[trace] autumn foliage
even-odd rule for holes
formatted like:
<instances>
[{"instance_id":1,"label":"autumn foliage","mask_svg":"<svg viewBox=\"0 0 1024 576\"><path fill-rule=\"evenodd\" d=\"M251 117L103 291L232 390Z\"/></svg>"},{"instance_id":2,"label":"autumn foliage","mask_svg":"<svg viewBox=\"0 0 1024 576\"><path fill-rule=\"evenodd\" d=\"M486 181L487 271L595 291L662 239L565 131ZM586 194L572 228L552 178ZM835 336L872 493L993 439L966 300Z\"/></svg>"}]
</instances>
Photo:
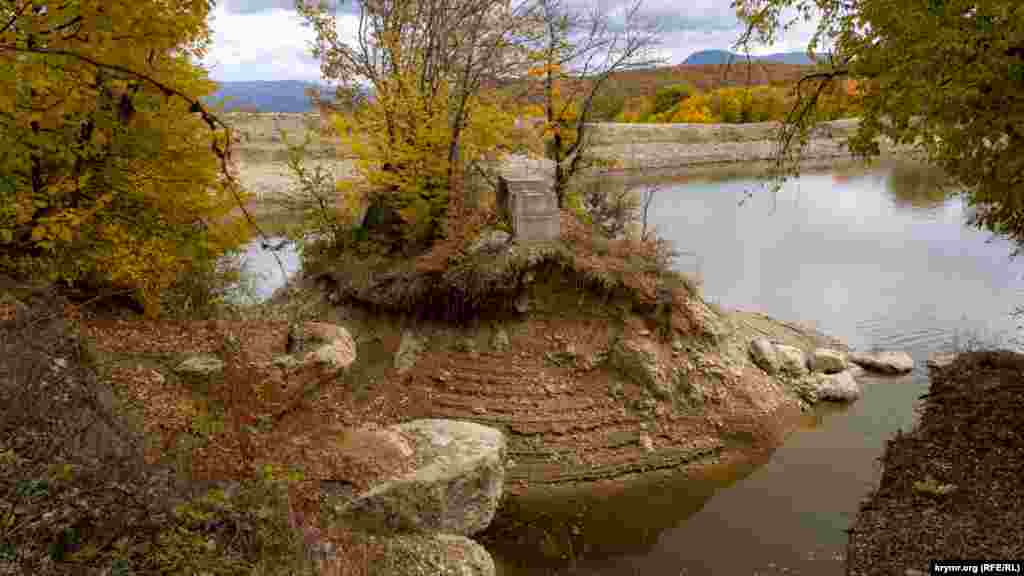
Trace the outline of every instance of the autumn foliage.
<instances>
[{"instance_id":1,"label":"autumn foliage","mask_svg":"<svg viewBox=\"0 0 1024 576\"><path fill-rule=\"evenodd\" d=\"M792 109L795 102L796 84L783 85L729 86L703 92L688 90L682 91L660 90L652 97L636 97L627 103L624 110L615 119L620 122L676 123L743 123L773 121L783 121ZM861 92L857 83L851 80L834 80L824 83L816 114L819 121L824 121L856 116L862 112ZM803 90L817 90L816 84L812 83Z\"/></svg>"},{"instance_id":2,"label":"autumn foliage","mask_svg":"<svg viewBox=\"0 0 1024 576\"><path fill-rule=\"evenodd\" d=\"M451 164L448 153L454 136L451 129L449 111L453 103L447 82L440 83L440 89L429 91L421 90L412 72L394 74L381 81L373 99L349 113L338 113L333 116L336 133L340 135L343 148L350 149L356 158L356 178L338 182L339 216L343 223L377 233L376 239L395 248L426 246L446 235L444 223L449 213L454 183L449 179ZM507 144L516 117L501 105L494 94L482 92L470 97L468 120L459 137L459 166L471 166L486 159L494 159ZM360 223L359 218L364 207L367 211L366 219Z\"/></svg>"},{"instance_id":3,"label":"autumn foliage","mask_svg":"<svg viewBox=\"0 0 1024 576\"><path fill-rule=\"evenodd\" d=\"M215 88L191 59L203 54L208 38L207 18L210 6L206 0L175 2L85 0L63 4L28 3L19 10L4 10L0 38L0 272L16 276L43 278L94 293L97 288L129 291L151 314L159 310L164 292L186 273L210 267L217 256L240 242L243 229L223 224L236 200L225 185L221 160L210 147L226 148L226 134L215 130L205 109L197 109L196 101Z\"/></svg>"}]
</instances>

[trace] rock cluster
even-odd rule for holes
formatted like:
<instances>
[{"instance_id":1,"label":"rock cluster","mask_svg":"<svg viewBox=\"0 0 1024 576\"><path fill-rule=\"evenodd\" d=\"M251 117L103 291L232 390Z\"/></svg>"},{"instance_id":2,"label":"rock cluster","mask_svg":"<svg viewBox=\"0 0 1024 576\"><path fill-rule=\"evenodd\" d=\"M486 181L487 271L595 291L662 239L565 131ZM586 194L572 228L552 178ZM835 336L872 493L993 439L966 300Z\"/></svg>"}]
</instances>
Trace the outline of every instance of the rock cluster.
<instances>
[{"instance_id":1,"label":"rock cluster","mask_svg":"<svg viewBox=\"0 0 1024 576\"><path fill-rule=\"evenodd\" d=\"M830 348L816 348L809 354L797 347L774 343L764 338L756 338L750 342L749 348L751 357L755 363L769 374L794 380L796 389L803 399L811 403L821 400L840 401L853 401L860 397L860 387L850 371L846 353Z\"/></svg>"},{"instance_id":2,"label":"rock cluster","mask_svg":"<svg viewBox=\"0 0 1024 576\"><path fill-rule=\"evenodd\" d=\"M797 390L804 399L812 403L820 400L847 401L855 400L861 396L857 378L868 372L887 374L902 374L912 371L913 361L907 352L887 351L864 353L855 352L848 354L837 349L819 347L808 353L796 347L773 343L765 338L756 338L750 342L749 353L754 362L769 374L793 379ZM944 356L934 362L949 362Z\"/></svg>"}]
</instances>

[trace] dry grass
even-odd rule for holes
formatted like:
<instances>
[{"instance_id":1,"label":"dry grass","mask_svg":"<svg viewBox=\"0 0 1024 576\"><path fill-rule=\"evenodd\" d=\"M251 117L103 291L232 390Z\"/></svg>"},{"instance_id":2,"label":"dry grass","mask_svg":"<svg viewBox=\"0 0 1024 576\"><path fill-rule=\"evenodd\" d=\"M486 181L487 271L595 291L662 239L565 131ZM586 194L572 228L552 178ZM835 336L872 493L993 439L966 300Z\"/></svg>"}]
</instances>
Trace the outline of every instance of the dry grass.
<instances>
[{"instance_id":1,"label":"dry grass","mask_svg":"<svg viewBox=\"0 0 1024 576\"><path fill-rule=\"evenodd\" d=\"M346 478L388 471L352 470L352 463L332 461L330 451L306 449L312 437L284 421L292 411L306 406L309 389L336 379L333 374L298 373L275 378L259 370L283 339L286 326L237 322L95 321L50 290L0 282L0 456L0 573L51 574L306 574L311 572L310 537L324 534L314 516L300 512L313 498L319 478L337 474L340 465ZM224 377L198 391L165 369L186 353L214 352L227 361ZM340 558L326 574L361 574L366 565L348 553L341 538ZM300 463L306 475L294 475ZM366 546L354 541L352 552Z\"/></svg>"},{"instance_id":2,"label":"dry grass","mask_svg":"<svg viewBox=\"0 0 1024 576\"><path fill-rule=\"evenodd\" d=\"M467 247L474 234L464 233L438 245L430 252L416 259L394 259L381 256L362 256L351 253L333 255L309 266L307 276L326 284L344 301L384 311L457 321L514 311L516 298L532 282L542 282L552 276L558 276L584 290L618 301L626 301L632 310L662 319L666 329L691 334L702 333L701 321L692 314L688 305L700 292L694 279L670 269L673 254L669 245L662 240L607 239L595 233L570 213L562 212L562 237L556 241L515 244L498 254L488 253L470 254Z\"/></svg>"}]
</instances>

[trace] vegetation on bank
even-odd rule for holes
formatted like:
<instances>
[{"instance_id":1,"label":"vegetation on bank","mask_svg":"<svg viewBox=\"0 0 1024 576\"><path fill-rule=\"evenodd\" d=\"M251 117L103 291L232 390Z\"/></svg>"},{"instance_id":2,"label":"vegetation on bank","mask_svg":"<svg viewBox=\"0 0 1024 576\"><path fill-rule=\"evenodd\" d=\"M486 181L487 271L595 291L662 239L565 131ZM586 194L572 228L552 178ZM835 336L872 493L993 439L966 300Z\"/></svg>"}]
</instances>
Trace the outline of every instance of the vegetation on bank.
<instances>
[{"instance_id":1,"label":"vegetation on bank","mask_svg":"<svg viewBox=\"0 0 1024 576\"><path fill-rule=\"evenodd\" d=\"M796 100L796 84L774 84L755 86L743 86L723 87L704 92L697 91L687 84L673 84L660 89L652 97L639 97L626 100L622 110L614 119L619 122L662 123L724 123L731 124L774 121L785 121ZM850 80L836 81L829 84L824 90L815 113L815 121L828 121L858 116L863 112L857 83Z\"/></svg>"}]
</instances>

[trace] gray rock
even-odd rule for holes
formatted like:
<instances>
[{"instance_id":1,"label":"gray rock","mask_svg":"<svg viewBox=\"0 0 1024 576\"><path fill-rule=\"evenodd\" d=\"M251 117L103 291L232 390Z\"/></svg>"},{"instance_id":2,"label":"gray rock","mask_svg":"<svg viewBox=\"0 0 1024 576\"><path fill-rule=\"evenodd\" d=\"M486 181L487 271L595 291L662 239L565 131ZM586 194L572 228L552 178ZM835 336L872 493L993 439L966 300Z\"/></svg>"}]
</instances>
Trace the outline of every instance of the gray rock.
<instances>
[{"instance_id":1,"label":"gray rock","mask_svg":"<svg viewBox=\"0 0 1024 576\"><path fill-rule=\"evenodd\" d=\"M472 540L463 536L448 534L418 534L394 536L383 540L384 553L381 559L367 566L367 575L374 576L494 576L496 569L493 559L484 547Z\"/></svg>"},{"instance_id":2,"label":"gray rock","mask_svg":"<svg viewBox=\"0 0 1024 576\"><path fill-rule=\"evenodd\" d=\"M869 371L891 374L898 374L910 372L913 368L913 361L909 354L899 351L883 351L879 352L855 352L850 354L849 358L850 362L857 364Z\"/></svg>"},{"instance_id":3,"label":"gray rock","mask_svg":"<svg viewBox=\"0 0 1024 576\"><path fill-rule=\"evenodd\" d=\"M844 352L829 348L816 348L812 353L810 357L810 367L812 371L828 374L832 374L839 373L847 369L848 363Z\"/></svg>"},{"instance_id":4,"label":"gray rock","mask_svg":"<svg viewBox=\"0 0 1024 576\"><path fill-rule=\"evenodd\" d=\"M779 359L774 345L768 340L764 338L756 338L750 342L750 353L753 360L756 364L770 374L774 374L778 372L779 368Z\"/></svg>"},{"instance_id":5,"label":"gray rock","mask_svg":"<svg viewBox=\"0 0 1024 576\"><path fill-rule=\"evenodd\" d=\"M511 239L511 235L504 231L498 230L489 230L481 234L473 244L469 248L469 253L488 252L498 252L507 246Z\"/></svg>"},{"instance_id":6,"label":"gray rock","mask_svg":"<svg viewBox=\"0 0 1024 576\"><path fill-rule=\"evenodd\" d=\"M805 380L813 391L813 397L819 400L825 400L845 402L853 401L859 398L861 394L860 388L853 376L848 370L833 374L825 374L817 373L809 375Z\"/></svg>"},{"instance_id":7,"label":"gray rock","mask_svg":"<svg viewBox=\"0 0 1024 576\"><path fill-rule=\"evenodd\" d=\"M207 355L196 355L188 358L179 364L174 370L179 373L186 376L207 377L218 375L224 370L224 362L215 356Z\"/></svg>"},{"instance_id":8,"label":"gray rock","mask_svg":"<svg viewBox=\"0 0 1024 576\"><path fill-rule=\"evenodd\" d=\"M956 359L958 355L955 353L945 353L937 352L931 354L927 360L926 364L929 369L939 369L944 368L952 364Z\"/></svg>"},{"instance_id":9,"label":"gray rock","mask_svg":"<svg viewBox=\"0 0 1024 576\"><path fill-rule=\"evenodd\" d=\"M785 372L799 376L808 373L806 355L803 350L792 346L784 345L775 345L775 348L779 362L780 369Z\"/></svg>"},{"instance_id":10,"label":"gray rock","mask_svg":"<svg viewBox=\"0 0 1024 576\"><path fill-rule=\"evenodd\" d=\"M411 472L382 482L350 499L326 498L344 524L373 533L386 534L405 532L441 532L468 536L484 530L492 520L502 494L505 474L506 440L499 430L469 422L431 419L413 421L392 427L413 443L415 467Z\"/></svg>"},{"instance_id":11,"label":"gray rock","mask_svg":"<svg viewBox=\"0 0 1024 576\"><path fill-rule=\"evenodd\" d=\"M349 336L346 338L341 338L325 344L322 344L308 354L304 360L305 363L324 365L336 370L344 369L350 366L356 360L356 346L354 340Z\"/></svg>"},{"instance_id":12,"label":"gray rock","mask_svg":"<svg viewBox=\"0 0 1024 576\"><path fill-rule=\"evenodd\" d=\"M405 330L402 335L399 348L394 357L394 365L400 374L407 372L414 366L425 349L425 343L410 330Z\"/></svg>"},{"instance_id":13,"label":"gray rock","mask_svg":"<svg viewBox=\"0 0 1024 576\"><path fill-rule=\"evenodd\" d=\"M491 347L496 351L505 351L509 349L511 345L509 336L507 332L504 328L497 328L493 334L490 343Z\"/></svg>"}]
</instances>

